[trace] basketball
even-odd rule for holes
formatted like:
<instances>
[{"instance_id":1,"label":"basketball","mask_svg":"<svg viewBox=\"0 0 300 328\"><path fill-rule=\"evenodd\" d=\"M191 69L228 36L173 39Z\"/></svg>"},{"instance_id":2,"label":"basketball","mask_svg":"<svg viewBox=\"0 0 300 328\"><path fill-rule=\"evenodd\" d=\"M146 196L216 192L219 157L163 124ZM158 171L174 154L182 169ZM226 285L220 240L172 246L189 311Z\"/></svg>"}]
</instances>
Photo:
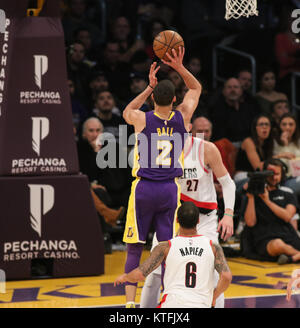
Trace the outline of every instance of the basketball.
<instances>
[{"instance_id":1,"label":"basketball","mask_svg":"<svg viewBox=\"0 0 300 328\"><path fill-rule=\"evenodd\" d=\"M180 46L184 47L184 43L183 39L177 32L170 30L167 30L160 32L155 38L153 42L153 48L154 52L158 58L163 59L167 61L169 61L168 56L167 58L166 53L169 53L172 57L172 49L173 49L177 50Z\"/></svg>"}]
</instances>

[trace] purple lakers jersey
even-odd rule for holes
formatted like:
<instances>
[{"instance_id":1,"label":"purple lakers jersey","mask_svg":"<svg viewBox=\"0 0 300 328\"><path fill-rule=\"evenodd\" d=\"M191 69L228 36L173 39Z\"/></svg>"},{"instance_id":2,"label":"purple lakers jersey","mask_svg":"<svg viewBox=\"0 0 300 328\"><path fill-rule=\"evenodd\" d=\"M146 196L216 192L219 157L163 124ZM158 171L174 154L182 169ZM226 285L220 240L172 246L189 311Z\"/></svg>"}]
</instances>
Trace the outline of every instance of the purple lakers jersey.
<instances>
[{"instance_id":1,"label":"purple lakers jersey","mask_svg":"<svg viewBox=\"0 0 300 328\"><path fill-rule=\"evenodd\" d=\"M159 115L153 111L146 112L146 125L142 132L137 135L136 145L134 155L133 177L140 177L152 180L167 180L182 176L183 172L183 150L185 139L187 136L187 132L184 125L184 121L181 113L174 109L170 114L169 118L165 120L159 117Z\"/></svg>"}]
</instances>

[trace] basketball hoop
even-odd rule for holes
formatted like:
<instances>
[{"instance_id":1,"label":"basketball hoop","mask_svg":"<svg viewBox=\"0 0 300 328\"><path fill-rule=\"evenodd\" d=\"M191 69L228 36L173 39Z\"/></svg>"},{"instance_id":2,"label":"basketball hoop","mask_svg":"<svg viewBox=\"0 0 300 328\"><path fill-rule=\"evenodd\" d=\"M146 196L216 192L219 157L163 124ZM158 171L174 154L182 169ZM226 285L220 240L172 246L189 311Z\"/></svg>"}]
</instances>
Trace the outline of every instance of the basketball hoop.
<instances>
[{"instance_id":1,"label":"basketball hoop","mask_svg":"<svg viewBox=\"0 0 300 328\"><path fill-rule=\"evenodd\" d=\"M257 0L226 0L226 10L225 19L228 20L231 18L237 19L241 17L242 16L244 16L248 18L249 16L258 15L257 6Z\"/></svg>"}]
</instances>

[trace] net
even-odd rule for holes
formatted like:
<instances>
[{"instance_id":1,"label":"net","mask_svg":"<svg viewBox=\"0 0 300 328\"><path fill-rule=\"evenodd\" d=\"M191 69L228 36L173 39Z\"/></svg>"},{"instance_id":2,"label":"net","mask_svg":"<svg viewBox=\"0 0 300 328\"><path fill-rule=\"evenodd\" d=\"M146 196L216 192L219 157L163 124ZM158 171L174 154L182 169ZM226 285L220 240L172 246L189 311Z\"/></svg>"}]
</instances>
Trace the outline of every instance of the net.
<instances>
[{"instance_id":1,"label":"net","mask_svg":"<svg viewBox=\"0 0 300 328\"><path fill-rule=\"evenodd\" d=\"M226 10L225 19L228 20L231 18L237 19L241 17L242 16L248 17L254 15L258 16L257 5L257 0L226 0Z\"/></svg>"}]
</instances>

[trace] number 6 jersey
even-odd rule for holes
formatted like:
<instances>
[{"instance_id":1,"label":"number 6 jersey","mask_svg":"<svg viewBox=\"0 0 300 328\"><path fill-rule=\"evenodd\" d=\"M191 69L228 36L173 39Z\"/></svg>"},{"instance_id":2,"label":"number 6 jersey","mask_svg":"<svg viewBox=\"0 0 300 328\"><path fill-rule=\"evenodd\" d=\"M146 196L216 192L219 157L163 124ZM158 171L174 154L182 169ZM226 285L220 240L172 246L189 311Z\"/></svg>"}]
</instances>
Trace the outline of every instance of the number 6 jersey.
<instances>
[{"instance_id":1,"label":"number 6 jersey","mask_svg":"<svg viewBox=\"0 0 300 328\"><path fill-rule=\"evenodd\" d=\"M190 237L179 235L169 241L170 247L165 263L164 286L165 288L164 295L161 307L187 307L194 308L211 307L214 287L214 263L215 257L211 245L211 241L206 237L202 235L198 235Z\"/></svg>"}]
</instances>

